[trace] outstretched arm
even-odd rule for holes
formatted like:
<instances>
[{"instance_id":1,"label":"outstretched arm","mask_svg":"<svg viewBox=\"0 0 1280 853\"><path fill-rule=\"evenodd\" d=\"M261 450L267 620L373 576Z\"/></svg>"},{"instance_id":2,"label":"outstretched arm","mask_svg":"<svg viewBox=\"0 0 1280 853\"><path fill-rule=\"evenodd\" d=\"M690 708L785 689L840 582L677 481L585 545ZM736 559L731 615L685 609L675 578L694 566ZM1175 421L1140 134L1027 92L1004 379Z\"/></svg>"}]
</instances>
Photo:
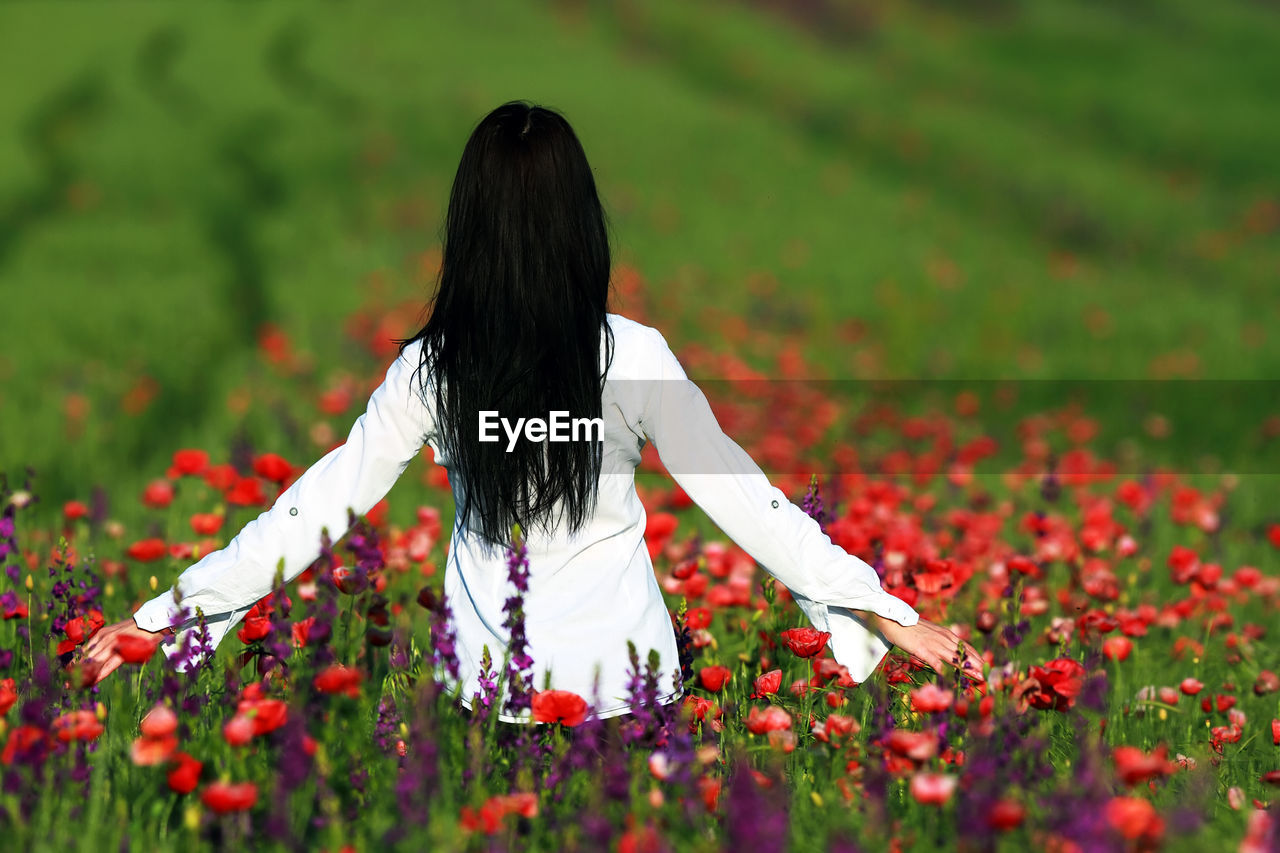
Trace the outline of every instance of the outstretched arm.
<instances>
[{"instance_id":1,"label":"outstretched arm","mask_svg":"<svg viewBox=\"0 0 1280 853\"><path fill-rule=\"evenodd\" d=\"M777 489L745 451L722 431L704 395L686 375L660 333L652 343L657 379L646 382L641 425L672 477L724 532L787 587L814 626L830 633L833 656L848 668L855 681L863 681L873 671L893 643L934 667L955 657L958 637L922 619L907 603L883 590L874 568L833 543L815 521ZM981 672L981 662L972 646L965 649L969 671Z\"/></svg>"},{"instance_id":2,"label":"outstretched arm","mask_svg":"<svg viewBox=\"0 0 1280 853\"><path fill-rule=\"evenodd\" d=\"M225 548L209 553L182 573L174 585L181 594L181 605L192 615L198 607L205 614L215 645L237 624L254 604L272 591L278 563L283 559L283 578L291 581L319 556L322 528L336 541L348 530L348 508L362 516L388 492L434 431L434 420L413 374L418 365L422 344L416 340L388 367L384 380L369 398L367 410L355 421L345 443L327 453L278 496L271 508L246 524ZM171 589L141 605L132 618L137 629L155 633L178 623L179 609ZM111 633L104 629L86 648L87 657L111 655ZM164 645L170 657L180 645L184 631L194 628L190 617Z\"/></svg>"}]
</instances>

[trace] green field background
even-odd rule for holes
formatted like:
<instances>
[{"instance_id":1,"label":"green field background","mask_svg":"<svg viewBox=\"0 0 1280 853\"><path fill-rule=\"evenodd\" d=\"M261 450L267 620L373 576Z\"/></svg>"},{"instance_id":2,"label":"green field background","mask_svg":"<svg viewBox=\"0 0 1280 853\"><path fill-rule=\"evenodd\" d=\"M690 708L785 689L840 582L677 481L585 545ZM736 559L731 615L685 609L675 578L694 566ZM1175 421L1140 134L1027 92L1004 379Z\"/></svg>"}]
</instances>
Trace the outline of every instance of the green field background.
<instances>
[{"instance_id":1,"label":"green field background","mask_svg":"<svg viewBox=\"0 0 1280 853\"><path fill-rule=\"evenodd\" d=\"M1202 434L1226 456L1273 486L1275 445L1257 430L1280 406L1266 381L1241 404L1214 405L1218 381L1280 377L1280 182L1279 11L1264 3L1129 2L694 3L632 3L0 3L0 468L19 479L30 464L44 500L83 499L94 483L132 495L181 447L225 448L234 433L302 463L319 454L259 407L240 425L225 400L257 372L256 330L273 322L314 362L317 377L367 358L343 333L343 320L364 306L422 303L428 295L450 183L469 130L494 106L517 97L562 110L582 138L611 220L617 260L641 275L646 303L674 343L729 348L720 331L725 316L796 335L829 378L1029 379L1051 405L1056 379L1200 382L1174 436ZM142 375L154 379L160 393L140 415L121 413L118 400ZM91 410L81 435L67 433L66 395L85 394ZM1134 431L1132 410L1100 404L1104 426Z\"/></svg>"}]
</instances>

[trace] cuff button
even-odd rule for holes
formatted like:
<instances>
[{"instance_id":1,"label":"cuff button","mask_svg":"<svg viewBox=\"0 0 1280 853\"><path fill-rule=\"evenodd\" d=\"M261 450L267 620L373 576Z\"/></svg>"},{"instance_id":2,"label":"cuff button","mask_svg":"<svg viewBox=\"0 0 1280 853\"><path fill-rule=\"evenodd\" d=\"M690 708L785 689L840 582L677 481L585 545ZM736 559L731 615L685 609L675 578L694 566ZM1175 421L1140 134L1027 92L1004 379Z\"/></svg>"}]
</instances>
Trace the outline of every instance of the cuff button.
<instances>
[{"instance_id":1,"label":"cuff button","mask_svg":"<svg viewBox=\"0 0 1280 853\"><path fill-rule=\"evenodd\" d=\"M296 516L298 513L298 511L296 507L291 507L288 513L292 516Z\"/></svg>"},{"instance_id":2,"label":"cuff button","mask_svg":"<svg viewBox=\"0 0 1280 853\"><path fill-rule=\"evenodd\" d=\"M776 499L771 502L771 503L772 508L776 508L775 509L779 507L779 503Z\"/></svg>"}]
</instances>

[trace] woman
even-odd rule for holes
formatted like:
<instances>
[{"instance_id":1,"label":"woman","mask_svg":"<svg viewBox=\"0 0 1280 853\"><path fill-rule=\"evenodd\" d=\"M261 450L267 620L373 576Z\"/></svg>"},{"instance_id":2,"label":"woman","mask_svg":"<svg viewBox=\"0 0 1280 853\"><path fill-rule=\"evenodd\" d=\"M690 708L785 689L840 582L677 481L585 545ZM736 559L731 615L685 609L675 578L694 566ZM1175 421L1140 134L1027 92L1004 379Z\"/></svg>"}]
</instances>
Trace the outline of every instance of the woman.
<instances>
[{"instance_id":1,"label":"woman","mask_svg":"<svg viewBox=\"0 0 1280 853\"><path fill-rule=\"evenodd\" d=\"M646 518L632 479L645 441L653 441L668 472L723 531L788 587L813 625L831 633L831 653L861 682L894 644L940 672L945 661L980 676L982 662L973 648L881 588L873 568L832 543L817 524L775 488L745 452L722 432L702 393L689 381L659 331L606 311L611 259L604 215L585 154L568 122L555 111L512 101L494 110L476 126L463 152L448 205L441 272L428 321L401 349L345 443L319 460L221 550L208 554L177 578L183 606L204 611L216 645L272 587L278 562L289 581L318 557L322 527L336 540L347 530L347 508L361 515L381 499L426 443L448 471L457 509L444 578L455 621L463 698L476 694L479 662L485 644L499 657L506 644L502 606L510 593L504 550L514 523L523 529L531 573L524 606L534 682L594 697L601 718L626 713L627 641L661 656L660 702L679 697L676 638L643 540ZM171 657L193 623L178 625L173 593L167 590L124 621L101 630L85 649L104 677L121 664L113 646L122 636L168 633L161 646Z\"/></svg>"}]
</instances>

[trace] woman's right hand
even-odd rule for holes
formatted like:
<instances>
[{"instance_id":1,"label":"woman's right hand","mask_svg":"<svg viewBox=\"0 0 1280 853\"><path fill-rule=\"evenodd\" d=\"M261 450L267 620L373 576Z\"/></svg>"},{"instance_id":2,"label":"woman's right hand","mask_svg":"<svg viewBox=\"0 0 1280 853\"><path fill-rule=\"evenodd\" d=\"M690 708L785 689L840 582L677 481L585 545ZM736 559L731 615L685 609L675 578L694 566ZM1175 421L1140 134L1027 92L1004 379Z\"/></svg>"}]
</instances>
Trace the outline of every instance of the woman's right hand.
<instances>
[{"instance_id":1,"label":"woman's right hand","mask_svg":"<svg viewBox=\"0 0 1280 853\"><path fill-rule=\"evenodd\" d=\"M944 664L949 664L958 668L962 674L976 681L983 681L983 659L976 648L942 626L922 618L913 626L904 626L891 619L874 614L869 614L873 623L887 641L898 647L940 674L944 672Z\"/></svg>"},{"instance_id":2,"label":"woman's right hand","mask_svg":"<svg viewBox=\"0 0 1280 853\"><path fill-rule=\"evenodd\" d=\"M85 646L82 654L81 665L87 682L84 686L91 686L100 682L118 668L124 661L115 650L117 642L124 636L133 636L157 643L163 638L165 632L154 632L139 628L133 618L130 617L119 622L103 627L93 635Z\"/></svg>"}]
</instances>

